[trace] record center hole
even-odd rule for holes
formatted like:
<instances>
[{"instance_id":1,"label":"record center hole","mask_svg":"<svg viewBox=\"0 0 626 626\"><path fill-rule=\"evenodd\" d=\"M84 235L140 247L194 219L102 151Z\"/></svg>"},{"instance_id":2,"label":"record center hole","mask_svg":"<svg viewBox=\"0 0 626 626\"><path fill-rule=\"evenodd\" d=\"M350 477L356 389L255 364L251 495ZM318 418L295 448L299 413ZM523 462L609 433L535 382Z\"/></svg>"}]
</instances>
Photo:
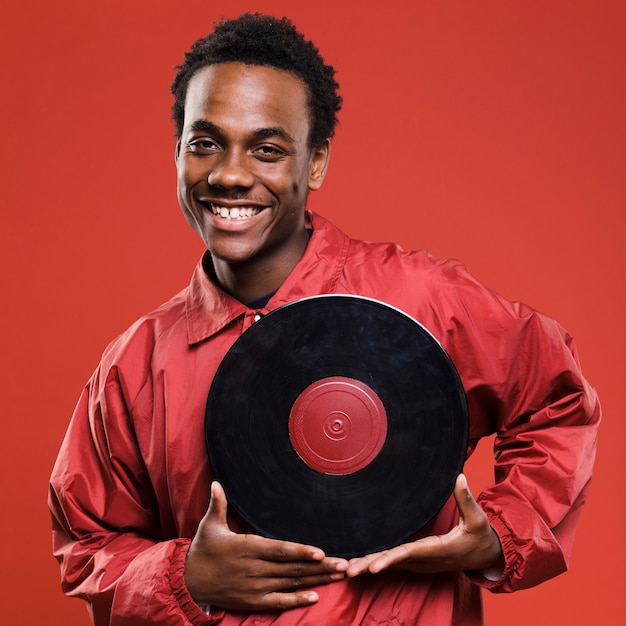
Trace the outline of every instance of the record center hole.
<instances>
[{"instance_id":1,"label":"record center hole","mask_svg":"<svg viewBox=\"0 0 626 626\"><path fill-rule=\"evenodd\" d=\"M346 413L339 411L331 412L326 419L323 428L324 432L327 437L334 440L341 440L345 438L350 434L351 426L351 422L349 417Z\"/></svg>"}]
</instances>

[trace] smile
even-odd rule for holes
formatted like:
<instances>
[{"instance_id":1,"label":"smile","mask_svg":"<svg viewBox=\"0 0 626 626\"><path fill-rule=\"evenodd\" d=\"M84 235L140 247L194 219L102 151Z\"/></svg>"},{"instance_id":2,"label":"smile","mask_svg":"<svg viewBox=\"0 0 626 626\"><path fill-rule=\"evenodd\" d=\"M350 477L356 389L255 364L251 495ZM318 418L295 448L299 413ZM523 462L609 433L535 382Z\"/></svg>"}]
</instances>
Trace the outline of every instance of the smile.
<instances>
[{"instance_id":1,"label":"smile","mask_svg":"<svg viewBox=\"0 0 626 626\"><path fill-rule=\"evenodd\" d=\"M262 208L246 206L230 208L211 203L210 208L213 214L219 217L230 220L240 220L247 219L256 215L261 211Z\"/></svg>"}]
</instances>

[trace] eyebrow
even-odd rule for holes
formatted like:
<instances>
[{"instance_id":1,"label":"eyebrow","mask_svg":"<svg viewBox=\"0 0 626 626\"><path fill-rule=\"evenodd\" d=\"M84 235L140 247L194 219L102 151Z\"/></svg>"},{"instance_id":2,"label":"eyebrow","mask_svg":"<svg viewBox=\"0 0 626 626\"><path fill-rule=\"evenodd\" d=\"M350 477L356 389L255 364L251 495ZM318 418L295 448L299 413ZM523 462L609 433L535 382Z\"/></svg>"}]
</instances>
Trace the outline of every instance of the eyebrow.
<instances>
[{"instance_id":1,"label":"eyebrow","mask_svg":"<svg viewBox=\"0 0 626 626\"><path fill-rule=\"evenodd\" d=\"M206 120L195 120L188 129L191 131L202 131L212 133L220 133L221 131L220 127L213 123Z\"/></svg>"},{"instance_id":2,"label":"eyebrow","mask_svg":"<svg viewBox=\"0 0 626 626\"><path fill-rule=\"evenodd\" d=\"M279 137L294 144L295 142L294 138L281 127L262 127L254 130L253 135L260 137ZM189 128L190 131L199 131L222 135L222 131L221 127L207 120L197 120L193 122Z\"/></svg>"},{"instance_id":3,"label":"eyebrow","mask_svg":"<svg viewBox=\"0 0 626 626\"><path fill-rule=\"evenodd\" d=\"M284 139L292 143L296 143L292 136L283 129L279 127L269 127L267 128L260 128L255 130L254 134L261 137L279 137Z\"/></svg>"}]
</instances>

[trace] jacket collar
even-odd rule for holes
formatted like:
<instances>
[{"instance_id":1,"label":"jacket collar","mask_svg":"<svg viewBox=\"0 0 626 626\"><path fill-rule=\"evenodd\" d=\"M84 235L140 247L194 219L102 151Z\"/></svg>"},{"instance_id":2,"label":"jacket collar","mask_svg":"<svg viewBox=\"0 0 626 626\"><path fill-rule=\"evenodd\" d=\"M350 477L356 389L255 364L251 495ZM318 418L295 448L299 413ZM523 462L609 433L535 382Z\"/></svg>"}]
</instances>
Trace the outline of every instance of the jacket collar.
<instances>
[{"instance_id":1,"label":"jacket collar","mask_svg":"<svg viewBox=\"0 0 626 626\"><path fill-rule=\"evenodd\" d=\"M325 218L307 211L306 218L307 228L312 228L313 232L303 256L287 278L261 312L266 313L286 304L302 298L323 294L334 293L345 263L349 246L349 238ZM211 276L211 257L206 251L195 270L186 297L186 315L189 344L194 344L208 338L248 311L246 306L226 293L216 284Z\"/></svg>"}]
</instances>

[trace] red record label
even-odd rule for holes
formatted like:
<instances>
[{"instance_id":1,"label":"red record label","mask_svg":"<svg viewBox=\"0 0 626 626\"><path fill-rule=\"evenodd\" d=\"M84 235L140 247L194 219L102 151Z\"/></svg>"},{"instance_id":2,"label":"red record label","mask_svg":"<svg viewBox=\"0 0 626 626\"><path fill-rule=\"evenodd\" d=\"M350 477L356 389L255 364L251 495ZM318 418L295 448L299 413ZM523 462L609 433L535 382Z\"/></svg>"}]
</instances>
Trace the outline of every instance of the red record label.
<instances>
[{"instance_id":1,"label":"red record label","mask_svg":"<svg viewBox=\"0 0 626 626\"><path fill-rule=\"evenodd\" d=\"M384 444L387 432L387 417L385 409L378 395L361 381L341 376L333 376L314 382L299 395L294 404L289 419L289 430L291 442L298 455L308 466L324 474L341 475L352 473L364 468L378 455Z\"/></svg>"}]
</instances>

